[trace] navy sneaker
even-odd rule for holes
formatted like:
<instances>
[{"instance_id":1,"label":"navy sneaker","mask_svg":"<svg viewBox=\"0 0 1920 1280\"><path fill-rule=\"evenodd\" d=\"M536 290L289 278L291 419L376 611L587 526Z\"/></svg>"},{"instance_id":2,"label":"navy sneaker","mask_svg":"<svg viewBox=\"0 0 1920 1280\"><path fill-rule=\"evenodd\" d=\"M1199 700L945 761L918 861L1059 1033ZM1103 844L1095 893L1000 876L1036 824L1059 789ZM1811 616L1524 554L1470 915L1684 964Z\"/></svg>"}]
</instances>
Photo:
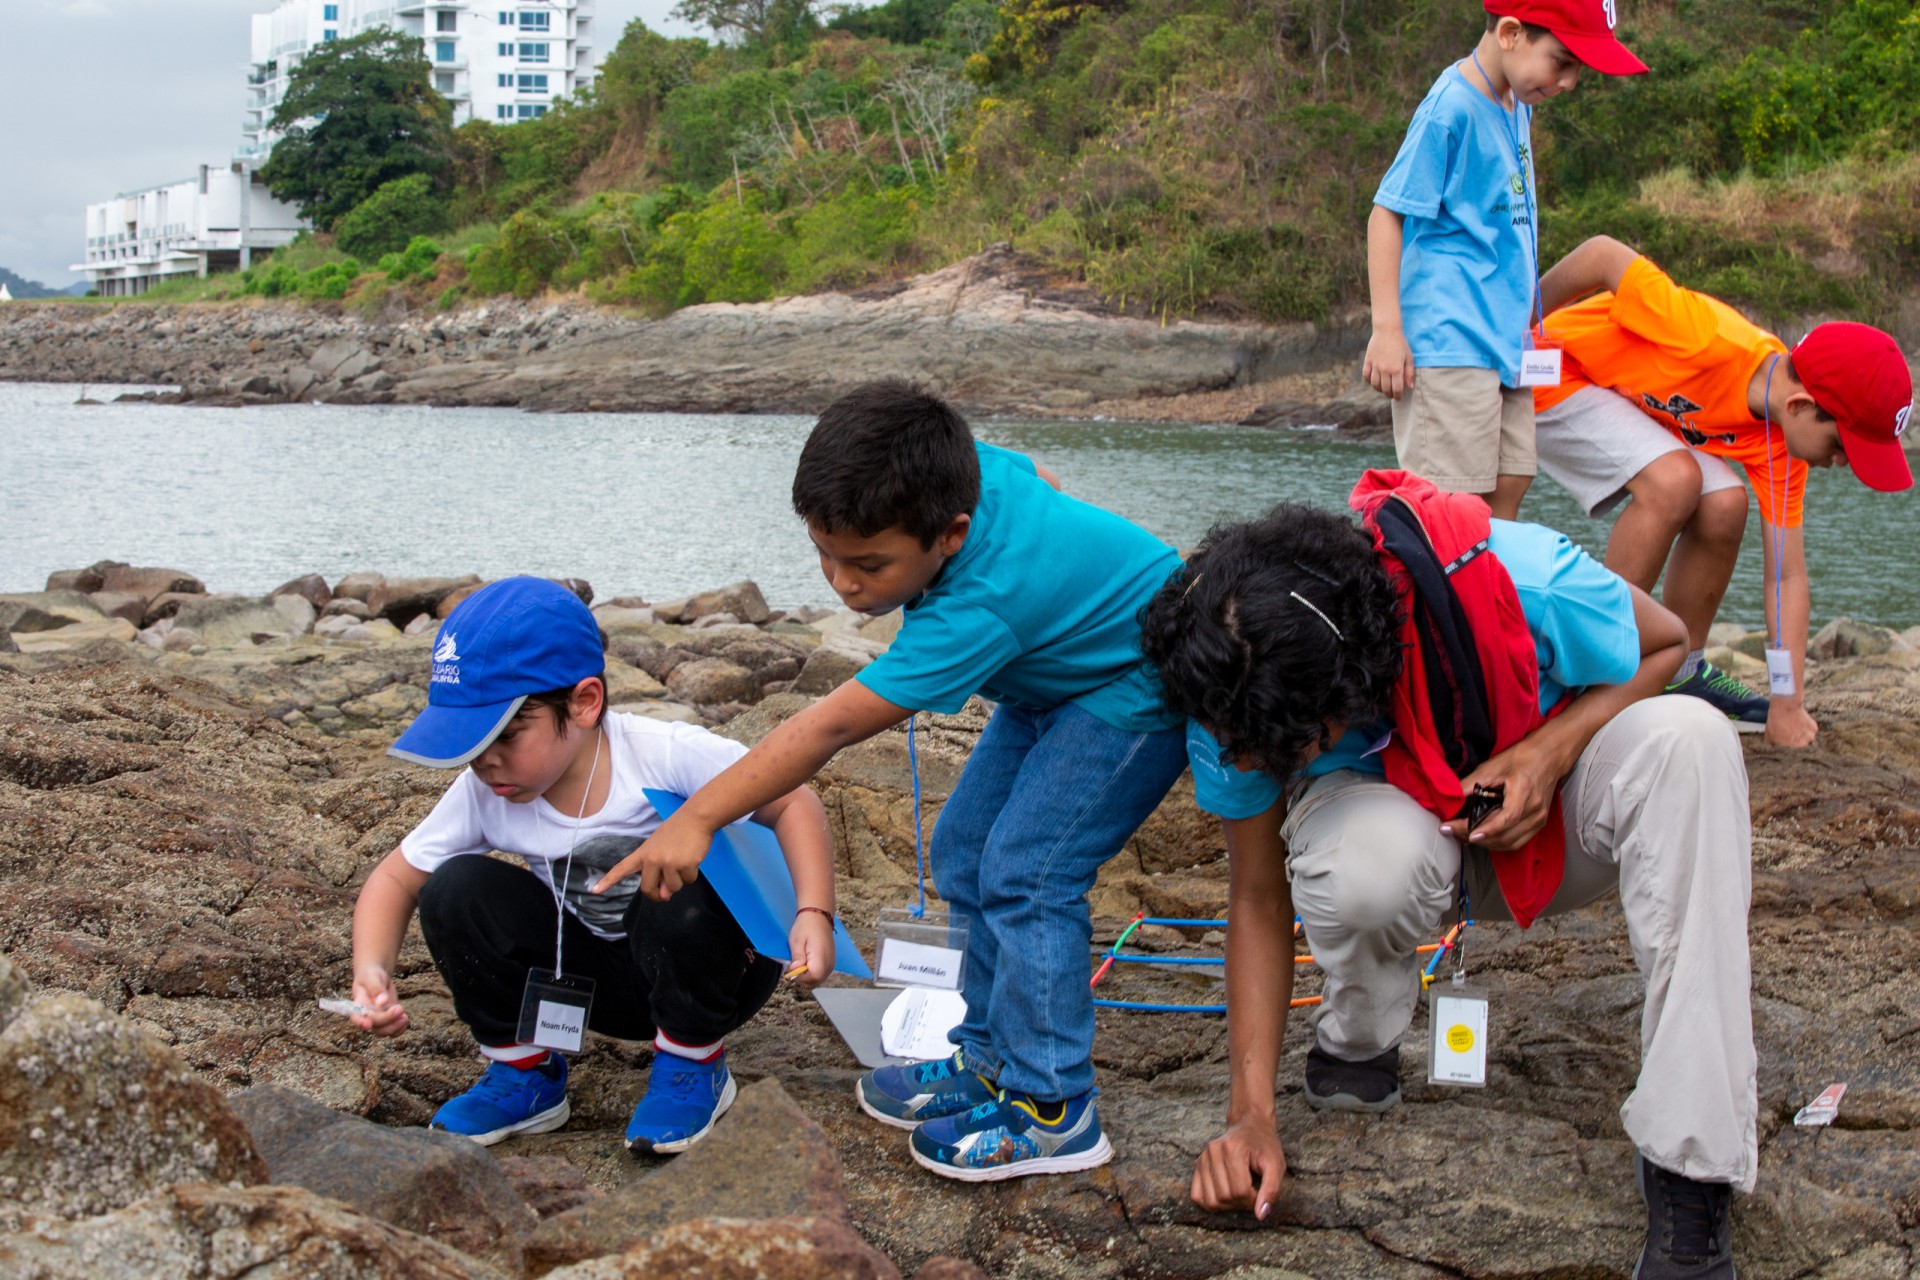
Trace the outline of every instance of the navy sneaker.
<instances>
[{"instance_id":1,"label":"navy sneaker","mask_svg":"<svg viewBox=\"0 0 1920 1280\"><path fill-rule=\"evenodd\" d=\"M915 1162L942 1176L969 1182L992 1181L1036 1174L1062 1173L1091 1169L1110 1160L1114 1152L1101 1130L1094 1101L1099 1091L1095 1089L1064 1102L1040 1103L1026 1095L1001 1091L992 1099L963 1113L929 1120L915 1129L909 1141Z\"/></svg>"},{"instance_id":2,"label":"navy sneaker","mask_svg":"<svg viewBox=\"0 0 1920 1280\"><path fill-rule=\"evenodd\" d=\"M491 1062L480 1080L469 1090L443 1104L431 1119L429 1127L465 1136L486 1147L514 1134L537 1134L557 1129L566 1123L571 1113L566 1093L567 1067L565 1057L553 1052L541 1065L525 1070L500 1062Z\"/></svg>"},{"instance_id":3,"label":"navy sneaker","mask_svg":"<svg viewBox=\"0 0 1920 1280\"><path fill-rule=\"evenodd\" d=\"M1728 1184L1695 1181L1652 1164L1644 1155L1636 1155L1636 1176L1649 1216L1647 1242L1633 1272L1634 1280L1735 1280L1728 1221L1732 1190Z\"/></svg>"},{"instance_id":4,"label":"navy sneaker","mask_svg":"<svg viewBox=\"0 0 1920 1280\"><path fill-rule=\"evenodd\" d=\"M996 1097L998 1090L987 1079L966 1067L960 1048L948 1058L925 1062L883 1066L866 1073L856 1082L856 1096L863 1112L888 1125L911 1130L928 1120L962 1113Z\"/></svg>"},{"instance_id":5,"label":"navy sneaker","mask_svg":"<svg viewBox=\"0 0 1920 1280\"><path fill-rule=\"evenodd\" d=\"M1382 1112L1398 1104L1401 1097L1399 1085L1399 1049L1397 1045L1371 1059L1355 1062L1339 1059L1322 1049L1317 1042L1308 1050L1305 1068L1304 1098L1313 1109L1367 1113Z\"/></svg>"},{"instance_id":6,"label":"navy sneaker","mask_svg":"<svg viewBox=\"0 0 1920 1280\"><path fill-rule=\"evenodd\" d=\"M1767 696L1754 693L1741 680L1705 661L1691 677L1666 686L1664 693L1682 694L1702 699L1724 713L1738 732L1764 732L1771 701Z\"/></svg>"},{"instance_id":7,"label":"navy sneaker","mask_svg":"<svg viewBox=\"0 0 1920 1280\"><path fill-rule=\"evenodd\" d=\"M704 1063L656 1049L646 1093L636 1107L625 1134L626 1147L631 1151L667 1154L682 1152L707 1135L736 1098L736 1085L727 1067L724 1048Z\"/></svg>"}]
</instances>

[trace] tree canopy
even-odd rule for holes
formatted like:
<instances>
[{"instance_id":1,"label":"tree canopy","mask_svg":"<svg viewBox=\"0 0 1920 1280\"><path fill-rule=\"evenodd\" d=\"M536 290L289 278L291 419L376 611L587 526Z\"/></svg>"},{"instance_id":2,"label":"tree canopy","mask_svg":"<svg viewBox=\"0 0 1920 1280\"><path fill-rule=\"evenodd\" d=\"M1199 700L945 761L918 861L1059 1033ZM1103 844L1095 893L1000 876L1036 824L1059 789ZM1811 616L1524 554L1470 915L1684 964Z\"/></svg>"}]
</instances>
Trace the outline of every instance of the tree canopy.
<instances>
[{"instance_id":1,"label":"tree canopy","mask_svg":"<svg viewBox=\"0 0 1920 1280\"><path fill-rule=\"evenodd\" d=\"M284 134L260 174L276 197L295 204L318 229L327 230L384 184L416 173L437 177L446 169L451 107L432 87L432 70L422 40L380 27L356 36L318 46L292 71L287 94L276 110L270 125Z\"/></svg>"}]
</instances>

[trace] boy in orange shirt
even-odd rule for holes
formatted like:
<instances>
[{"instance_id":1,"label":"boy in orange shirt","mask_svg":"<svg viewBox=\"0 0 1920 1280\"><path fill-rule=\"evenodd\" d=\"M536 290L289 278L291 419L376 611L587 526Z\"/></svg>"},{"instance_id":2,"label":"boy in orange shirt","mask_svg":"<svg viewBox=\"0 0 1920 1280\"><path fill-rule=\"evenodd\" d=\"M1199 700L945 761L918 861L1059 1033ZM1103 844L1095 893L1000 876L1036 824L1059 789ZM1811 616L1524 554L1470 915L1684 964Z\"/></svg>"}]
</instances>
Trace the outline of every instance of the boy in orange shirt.
<instances>
[{"instance_id":1,"label":"boy in orange shirt","mask_svg":"<svg viewBox=\"0 0 1920 1280\"><path fill-rule=\"evenodd\" d=\"M1910 488L1913 478L1899 438L1910 418L1913 387L1905 358L1891 336L1865 325L1841 321L1819 325L1793 350L1716 299L1679 287L1645 257L1610 237L1594 237L1569 254L1541 280L1547 333L1563 350L1562 382L1535 392L1539 465L1595 515L1631 496L1607 543L1606 566L1649 592L1665 567L1664 603L1688 625L1691 652L1668 692L1692 693L1722 709L1738 728L1763 729L1771 743L1806 747L1818 729L1804 705L1804 665L1811 598L1800 521L1808 466L1846 465L1868 487L1886 493ZM1703 660L1706 635L1732 575L1744 528L1747 497L1728 461L1740 463L1753 485L1767 533L1763 541L1772 697L1760 697Z\"/></svg>"}]
</instances>

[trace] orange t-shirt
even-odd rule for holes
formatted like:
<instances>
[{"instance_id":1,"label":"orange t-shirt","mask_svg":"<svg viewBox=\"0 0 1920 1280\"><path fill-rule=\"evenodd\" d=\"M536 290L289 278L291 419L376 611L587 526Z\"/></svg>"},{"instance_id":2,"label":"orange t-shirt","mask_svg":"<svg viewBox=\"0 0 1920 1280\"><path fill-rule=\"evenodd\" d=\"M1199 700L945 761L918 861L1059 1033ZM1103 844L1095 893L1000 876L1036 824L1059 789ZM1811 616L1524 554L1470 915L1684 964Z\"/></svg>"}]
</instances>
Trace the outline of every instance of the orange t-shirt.
<instances>
[{"instance_id":1,"label":"orange t-shirt","mask_svg":"<svg viewBox=\"0 0 1920 1280\"><path fill-rule=\"evenodd\" d=\"M1770 357L1786 353L1786 345L1716 299L1680 287L1646 257L1638 257L1626 270L1617 293L1601 293L1552 312L1544 322L1548 339L1564 348L1561 385L1536 389L1536 410L1550 409L1586 385L1619 392L1689 446L1742 465L1755 492L1763 518L1779 528L1800 526L1808 466L1788 455L1783 433L1752 417L1746 396L1751 379Z\"/></svg>"}]
</instances>

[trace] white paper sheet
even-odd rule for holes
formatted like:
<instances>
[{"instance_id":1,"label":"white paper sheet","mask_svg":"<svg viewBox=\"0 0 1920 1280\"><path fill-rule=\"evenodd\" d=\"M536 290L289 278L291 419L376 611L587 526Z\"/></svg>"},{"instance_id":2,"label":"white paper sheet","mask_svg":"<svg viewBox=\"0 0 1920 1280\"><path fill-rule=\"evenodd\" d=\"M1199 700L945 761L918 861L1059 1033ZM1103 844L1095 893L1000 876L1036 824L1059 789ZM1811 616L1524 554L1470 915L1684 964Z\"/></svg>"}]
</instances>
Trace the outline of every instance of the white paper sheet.
<instances>
[{"instance_id":1,"label":"white paper sheet","mask_svg":"<svg viewBox=\"0 0 1920 1280\"><path fill-rule=\"evenodd\" d=\"M964 1019L965 999L959 992L922 987L909 987L902 990L883 1013L881 1025L882 1046L888 1055L917 1060L933 1060L950 1056L954 1050L947 1033Z\"/></svg>"}]
</instances>

